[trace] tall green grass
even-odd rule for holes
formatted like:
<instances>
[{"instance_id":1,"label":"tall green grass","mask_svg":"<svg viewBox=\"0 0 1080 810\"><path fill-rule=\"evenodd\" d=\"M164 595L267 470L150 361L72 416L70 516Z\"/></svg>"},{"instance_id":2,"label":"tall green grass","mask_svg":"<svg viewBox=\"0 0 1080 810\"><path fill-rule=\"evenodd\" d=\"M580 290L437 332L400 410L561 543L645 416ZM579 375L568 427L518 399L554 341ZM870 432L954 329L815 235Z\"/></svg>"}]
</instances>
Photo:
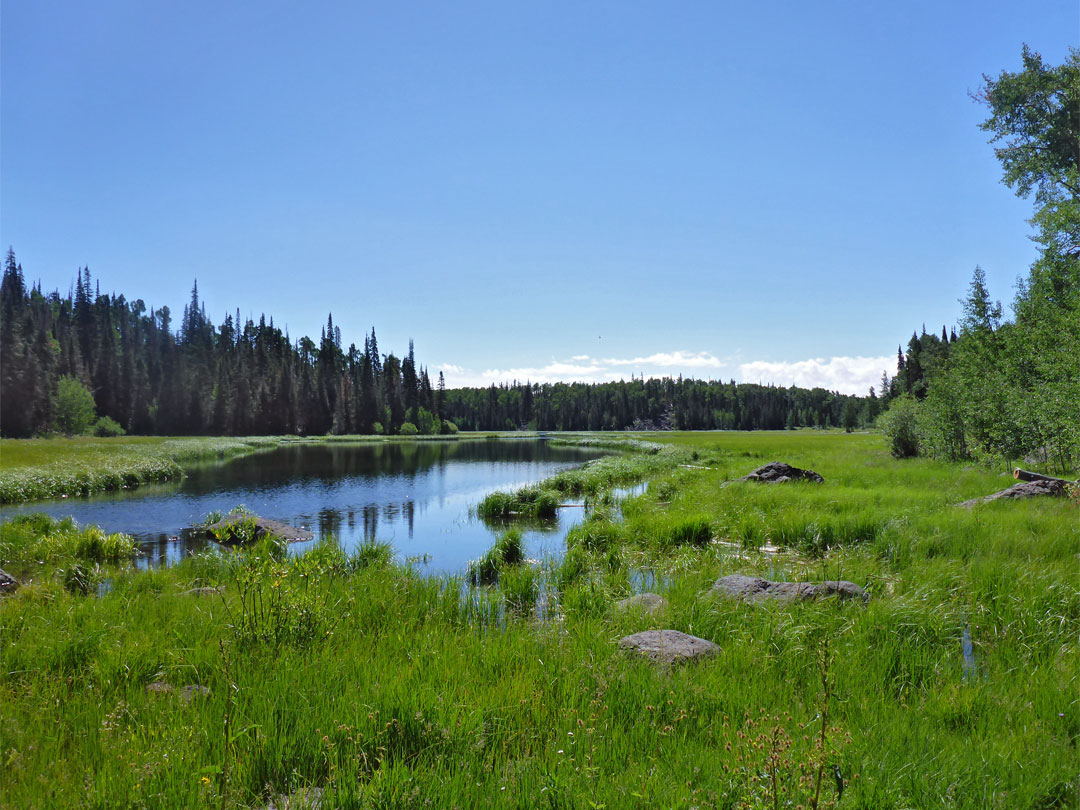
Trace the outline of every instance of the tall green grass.
<instances>
[{"instance_id":1,"label":"tall green grass","mask_svg":"<svg viewBox=\"0 0 1080 810\"><path fill-rule=\"evenodd\" d=\"M655 467L647 493L593 515L571 534L565 556L540 565L503 566L514 573L491 587L469 587L459 578L428 577L384 559L359 561L326 544L298 560L270 546L203 554L163 571L110 568L111 588L94 597L66 590L58 567L41 566L33 582L0 603L0 727L4 728L0 803L13 807L257 807L306 785L322 789L323 807L808 807L821 782L819 807L1049 808L1071 806L1076 797L1080 674L1080 513L1064 499L990 504L967 511L952 504L1008 485L996 470L891 460L879 436L799 433L663 436L696 468ZM748 605L710 595L714 579L732 572L790 580L848 578L868 588L871 602ZM664 667L630 656L615 644L622 635L661 625L717 642L719 655L685 667ZM821 472L823 486L723 484L774 458ZM662 592L670 606L660 615L612 610L615 600L642 588ZM155 681L208 687L205 698L146 691ZM553 606L542 621L532 609L546 588ZM220 586L220 596L190 596L194 586Z\"/></svg>"},{"instance_id":2,"label":"tall green grass","mask_svg":"<svg viewBox=\"0 0 1080 810\"><path fill-rule=\"evenodd\" d=\"M90 494L176 480L182 477L184 465L206 460L220 459L273 447L279 442L277 438L257 437L240 439L223 437L209 438L120 437L114 438L78 437L41 439L0 439L0 502L11 503Z\"/></svg>"}]
</instances>

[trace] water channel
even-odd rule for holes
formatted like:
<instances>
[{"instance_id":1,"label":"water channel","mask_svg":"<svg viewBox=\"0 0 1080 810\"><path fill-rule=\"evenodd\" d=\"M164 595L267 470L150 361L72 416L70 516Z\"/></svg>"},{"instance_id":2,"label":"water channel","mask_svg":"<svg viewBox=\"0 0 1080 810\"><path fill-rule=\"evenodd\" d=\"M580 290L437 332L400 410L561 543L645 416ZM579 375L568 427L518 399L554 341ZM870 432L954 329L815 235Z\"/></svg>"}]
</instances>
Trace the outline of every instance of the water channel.
<instances>
[{"instance_id":1,"label":"water channel","mask_svg":"<svg viewBox=\"0 0 1080 810\"><path fill-rule=\"evenodd\" d=\"M541 440L491 440L440 442L334 443L294 443L232 460L195 466L176 484L147 486L128 492L1 507L0 520L23 512L43 511L55 517L71 516L81 524L95 524L110 532L128 532L141 543L140 566L166 565L207 546L209 541L189 530L215 511L224 513L241 504L258 515L312 530L317 540L332 534L346 551L372 539L389 542L399 560L408 560L430 572L460 572L491 545L498 531L469 512L490 491L517 489L605 454L596 450L553 445ZM582 508L565 508L553 522L529 527L524 536L530 558L561 553L566 529L582 518ZM298 553L310 544L293 544Z\"/></svg>"}]
</instances>

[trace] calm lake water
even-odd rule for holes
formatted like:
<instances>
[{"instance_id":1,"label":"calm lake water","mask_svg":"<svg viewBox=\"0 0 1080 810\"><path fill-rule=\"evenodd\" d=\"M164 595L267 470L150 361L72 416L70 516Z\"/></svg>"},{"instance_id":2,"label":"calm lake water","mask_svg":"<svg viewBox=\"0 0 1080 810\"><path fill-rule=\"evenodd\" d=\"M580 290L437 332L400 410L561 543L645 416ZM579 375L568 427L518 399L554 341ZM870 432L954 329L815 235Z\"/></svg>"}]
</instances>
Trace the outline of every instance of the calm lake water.
<instances>
[{"instance_id":1,"label":"calm lake water","mask_svg":"<svg viewBox=\"0 0 1080 810\"><path fill-rule=\"evenodd\" d=\"M134 491L0 508L0 519L24 512L41 511L57 517L72 516L81 524L96 524L109 532L127 532L139 539L143 553L140 565L165 565L209 544L188 530L214 511L226 512L241 504L258 515L312 530L318 539L332 534L347 551L372 538L391 543L398 559L421 558L416 564L432 572L458 572L488 549L498 531L469 512L490 491L519 488L605 454L594 450L550 445L543 440L467 440L452 442L294 444L228 461L197 466L178 484L146 486ZM582 508L559 509L559 520L526 531L525 538L530 558L561 553L566 529L582 518ZM293 544L301 552L308 544Z\"/></svg>"}]
</instances>

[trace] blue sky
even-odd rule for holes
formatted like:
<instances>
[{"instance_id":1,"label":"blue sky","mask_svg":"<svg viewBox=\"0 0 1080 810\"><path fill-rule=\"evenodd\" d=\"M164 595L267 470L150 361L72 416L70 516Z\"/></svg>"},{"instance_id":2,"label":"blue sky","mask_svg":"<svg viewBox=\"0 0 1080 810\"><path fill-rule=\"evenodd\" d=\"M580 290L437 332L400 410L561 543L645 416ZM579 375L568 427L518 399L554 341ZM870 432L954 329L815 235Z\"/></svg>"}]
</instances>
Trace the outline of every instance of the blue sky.
<instances>
[{"instance_id":1,"label":"blue sky","mask_svg":"<svg viewBox=\"0 0 1080 810\"><path fill-rule=\"evenodd\" d=\"M234 309L315 337L331 311L348 344L374 325L382 349L403 353L411 336L420 361L455 385L514 379L589 379L672 374L866 391L915 328L952 325L976 263L987 272L992 294L1006 302L1036 253L1028 238L1031 206L999 183L1000 169L978 125L986 113L967 97L985 74L1018 69L1024 41L1056 64L1080 38L1076 1L847 3L369 3L71 2L5 0L2 11L0 242L13 247L29 278L66 292L78 267L88 265L103 287L180 313L195 278L215 323Z\"/></svg>"}]
</instances>

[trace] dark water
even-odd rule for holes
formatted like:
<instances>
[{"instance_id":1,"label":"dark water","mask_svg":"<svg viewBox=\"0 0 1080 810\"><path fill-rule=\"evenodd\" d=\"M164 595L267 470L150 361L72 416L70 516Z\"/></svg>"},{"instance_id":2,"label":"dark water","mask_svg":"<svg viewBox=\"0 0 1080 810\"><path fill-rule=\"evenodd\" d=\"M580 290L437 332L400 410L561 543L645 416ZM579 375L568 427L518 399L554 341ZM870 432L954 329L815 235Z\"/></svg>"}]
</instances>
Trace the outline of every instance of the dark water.
<instances>
[{"instance_id":1,"label":"dark water","mask_svg":"<svg viewBox=\"0 0 1080 810\"><path fill-rule=\"evenodd\" d=\"M57 517L72 515L80 524L96 524L109 532L124 531L140 540L144 565L168 564L208 543L187 530L215 510L224 513L241 504L258 515L312 530L318 539L332 534L347 551L372 538L391 543L399 559L419 558L415 563L432 572L458 572L491 546L498 529L470 515L470 509L491 491L521 487L603 455L595 450L552 446L540 440L473 440L453 442L293 444L226 462L195 467L182 482L172 485L148 486L129 492L0 508L0 519L28 511L42 511ZM524 535L530 558L561 552L565 529L582 518L582 508L561 509L559 520L530 528ZM298 552L310 544L293 544Z\"/></svg>"}]
</instances>

